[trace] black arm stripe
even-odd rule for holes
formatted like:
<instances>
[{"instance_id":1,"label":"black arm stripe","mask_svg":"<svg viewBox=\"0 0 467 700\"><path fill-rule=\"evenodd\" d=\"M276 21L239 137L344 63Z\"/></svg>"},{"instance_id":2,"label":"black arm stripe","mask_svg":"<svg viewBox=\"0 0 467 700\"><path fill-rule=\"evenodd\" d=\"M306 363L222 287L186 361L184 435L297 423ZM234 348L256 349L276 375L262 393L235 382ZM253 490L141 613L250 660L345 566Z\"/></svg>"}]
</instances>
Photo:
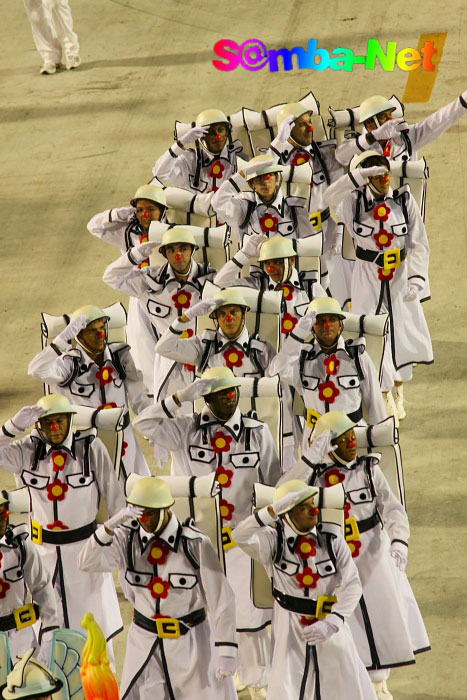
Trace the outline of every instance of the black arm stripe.
<instances>
[{"instance_id":1,"label":"black arm stripe","mask_svg":"<svg viewBox=\"0 0 467 700\"><path fill-rule=\"evenodd\" d=\"M165 400L162 400L161 402L161 406L167 416L167 417L172 419L173 417L169 410L167 408L165 404Z\"/></svg>"},{"instance_id":2,"label":"black arm stripe","mask_svg":"<svg viewBox=\"0 0 467 700\"><path fill-rule=\"evenodd\" d=\"M230 177L229 182L234 188L239 194L241 190L232 178L231 179Z\"/></svg>"},{"instance_id":3,"label":"black arm stripe","mask_svg":"<svg viewBox=\"0 0 467 700\"><path fill-rule=\"evenodd\" d=\"M243 265L234 258L236 257L233 257L232 260L235 264L236 265L241 269L243 268Z\"/></svg>"},{"instance_id":4,"label":"black arm stripe","mask_svg":"<svg viewBox=\"0 0 467 700\"><path fill-rule=\"evenodd\" d=\"M3 432L5 436L12 438L16 437L15 435L10 433L10 432L6 430L5 426L3 424L2 428L2 432Z\"/></svg>"},{"instance_id":5,"label":"black arm stripe","mask_svg":"<svg viewBox=\"0 0 467 700\"><path fill-rule=\"evenodd\" d=\"M233 647L238 648L238 644L233 642L215 642L215 646L229 646Z\"/></svg>"},{"instance_id":6,"label":"black arm stripe","mask_svg":"<svg viewBox=\"0 0 467 700\"><path fill-rule=\"evenodd\" d=\"M357 182L350 171L349 170L348 175L353 185L357 188L359 187L358 183Z\"/></svg>"},{"instance_id":7,"label":"black arm stripe","mask_svg":"<svg viewBox=\"0 0 467 700\"><path fill-rule=\"evenodd\" d=\"M467 104L465 100L464 100L462 96L463 95L459 96L459 99L462 106L466 109L467 109Z\"/></svg>"},{"instance_id":8,"label":"black arm stripe","mask_svg":"<svg viewBox=\"0 0 467 700\"><path fill-rule=\"evenodd\" d=\"M404 545L408 548L408 543L402 540L398 539L394 539L391 541L391 545L392 544L396 542L400 543Z\"/></svg>"}]
</instances>

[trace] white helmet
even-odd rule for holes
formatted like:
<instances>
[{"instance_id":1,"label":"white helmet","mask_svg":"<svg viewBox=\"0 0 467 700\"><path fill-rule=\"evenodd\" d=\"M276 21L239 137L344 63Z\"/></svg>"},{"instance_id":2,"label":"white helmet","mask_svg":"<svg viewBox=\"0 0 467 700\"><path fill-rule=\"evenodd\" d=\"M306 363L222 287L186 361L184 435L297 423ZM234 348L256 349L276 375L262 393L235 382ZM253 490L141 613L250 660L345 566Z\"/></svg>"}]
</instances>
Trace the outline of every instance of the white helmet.
<instances>
[{"instance_id":1,"label":"white helmet","mask_svg":"<svg viewBox=\"0 0 467 700\"><path fill-rule=\"evenodd\" d=\"M35 650L33 647L24 654L7 677L7 683L3 690L2 697L8 700L12 700L36 698L53 694L59 691L63 685L62 681L52 674L50 670L33 657Z\"/></svg>"},{"instance_id":2,"label":"white helmet","mask_svg":"<svg viewBox=\"0 0 467 700\"><path fill-rule=\"evenodd\" d=\"M219 366L217 367L212 367L206 370L201 376L202 379L210 379L214 380L209 391L205 394L210 394L225 390L226 389L241 386L241 382L233 373L231 369L223 366Z\"/></svg>"},{"instance_id":3,"label":"white helmet","mask_svg":"<svg viewBox=\"0 0 467 700\"><path fill-rule=\"evenodd\" d=\"M110 318L101 308L94 305L85 305L73 311L70 316L70 320L74 320L77 316L84 315L86 316L87 325L97 320L102 319L110 320Z\"/></svg>"},{"instance_id":4,"label":"white helmet","mask_svg":"<svg viewBox=\"0 0 467 700\"><path fill-rule=\"evenodd\" d=\"M248 166L254 165L256 166L254 170L248 173L247 180L248 181L258 176L263 175L270 173L280 173L283 171L283 167L277 163L271 163L272 160L270 156L266 155L260 155L256 156L248 161Z\"/></svg>"},{"instance_id":5,"label":"white helmet","mask_svg":"<svg viewBox=\"0 0 467 700\"><path fill-rule=\"evenodd\" d=\"M298 492L306 489L302 499L279 513L276 515L282 515L287 513L299 504L313 496L316 496L319 492L319 487L309 485L301 480L295 479L281 483L282 484L275 489L273 496L273 503L275 503L288 494L294 492Z\"/></svg>"},{"instance_id":6,"label":"white helmet","mask_svg":"<svg viewBox=\"0 0 467 700\"><path fill-rule=\"evenodd\" d=\"M196 126L201 127L208 126L212 124L219 123L227 123L230 127L230 123L225 114L221 110L212 108L201 111L196 118Z\"/></svg>"},{"instance_id":7,"label":"white helmet","mask_svg":"<svg viewBox=\"0 0 467 700\"><path fill-rule=\"evenodd\" d=\"M227 288L222 290L214 295L213 299L222 299L223 303L222 306L231 305L235 305L240 306L245 308L247 312L250 308L240 291L236 289L231 288ZM209 315L210 318L215 319L218 309L223 307L219 307L213 310Z\"/></svg>"},{"instance_id":8,"label":"white helmet","mask_svg":"<svg viewBox=\"0 0 467 700\"><path fill-rule=\"evenodd\" d=\"M175 502L171 494L169 486L166 481L157 477L140 477L133 485L126 501L131 504L147 508L156 509L164 509L172 506Z\"/></svg>"},{"instance_id":9,"label":"white helmet","mask_svg":"<svg viewBox=\"0 0 467 700\"><path fill-rule=\"evenodd\" d=\"M73 414L77 413L76 409L72 406L67 398L61 395L53 393L40 398L35 404L46 410L46 412L43 417L63 413Z\"/></svg>"},{"instance_id":10,"label":"white helmet","mask_svg":"<svg viewBox=\"0 0 467 700\"><path fill-rule=\"evenodd\" d=\"M199 248L194 237L192 232L188 229L182 226L175 226L167 230L166 230L162 238L160 247L159 248L159 252L165 257L167 257L165 253L165 246L176 243L187 243L193 246L193 252Z\"/></svg>"},{"instance_id":11,"label":"white helmet","mask_svg":"<svg viewBox=\"0 0 467 700\"><path fill-rule=\"evenodd\" d=\"M343 411L331 411L320 416L315 425L314 434L316 436L320 435L328 429L331 433L332 440L336 439L352 428L356 427L356 423L349 418Z\"/></svg>"},{"instance_id":12,"label":"white helmet","mask_svg":"<svg viewBox=\"0 0 467 700\"><path fill-rule=\"evenodd\" d=\"M280 236L275 236L268 239L261 245L260 254L257 261L262 262L274 259L296 257L297 253L291 240L283 236L279 235Z\"/></svg>"},{"instance_id":13,"label":"white helmet","mask_svg":"<svg viewBox=\"0 0 467 700\"><path fill-rule=\"evenodd\" d=\"M327 296L323 297L318 297L311 301L308 307L308 312L315 311L317 315L324 314L331 314L336 315L342 320L346 318L337 299L330 297Z\"/></svg>"},{"instance_id":14,"label":"white helmet","mask_svg":"<svg viewBox=\"0 0 467 700\"><path fill-rule=\"evenodd\" d=\"M143 199L151 201L165 208L167 207L165 192L160 188L150 184L146 184L138 188L133 198L130 202L131 206L136 207L138 199Z\"/></svg>"},{"instance_id":15,"label":"white helmet","mask_svg":"<svg viewBox=\"0 0 467 700\"><path fill-rule=\"evenodd\" d=\"M349 166L349 170L353 171L357 168L363 166L366 160L370 158L377 157L387 165L388 170L390 170L390 163L388 158L380 153L374 150L369 149L357 155L354 155L351 160Z\"/></svg>"},{"instance_id":16,"label":"white helmet","mask_svg":"<svg viewBox=\"0 0 467 700\"><path fill-rule=\"evenodd\" d=\"M371 118L376 116L382 112L389 111L393 112L396 108L388 99L380 95L374 95L364 100L360 105L359 122L362 123Z\"/></svg>"},{"instance_id":17,"label":"white helmet","mask_svg":"<svg viewBox=\"0 0 467 700\"><path fill-rule=\"evenodd\" d=\"M292 115L294 116L295 120L307 113L313 114L313 110L299 103L290 103L281 108L277 115L277 125L280 126L283 121L288 117Z\"/></svg>"}]
</instances>

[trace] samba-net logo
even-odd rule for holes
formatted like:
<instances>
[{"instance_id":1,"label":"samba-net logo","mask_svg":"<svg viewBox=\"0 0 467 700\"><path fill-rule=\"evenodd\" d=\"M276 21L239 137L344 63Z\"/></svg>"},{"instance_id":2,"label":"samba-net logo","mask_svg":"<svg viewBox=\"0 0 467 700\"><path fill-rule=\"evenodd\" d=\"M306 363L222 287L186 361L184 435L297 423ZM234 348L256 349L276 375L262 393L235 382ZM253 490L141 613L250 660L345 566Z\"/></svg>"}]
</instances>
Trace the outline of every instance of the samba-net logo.
<instances>
[{"instance_id":1,"label":"samba-net logo","mask_svg":"<svg viewBox=\"0 0 467 700\"><path fill-rule=\"evenodd\" d=\"M214 52L221 60L214 59L212 62L216 69L223 71L231 71L240 66L249 71L257 71L267 66L270 72L278 72L280 64L284 71L289 71L294 68L321 71L326 69L352 71L355 64L361 64L366 69L374 70L378 62L384 71L393 71L395 66L404 71L412 71L421 68L427 71L434 71L435 67L432 62L433 55L437 53L433 41L427 41L420 50L408 47L397 51L397 42L387 42L385 50L377 39L368 39L366 55L355 55L351 49L340 47L330 51L318 47L318 40L309 39L307 50L299 46L290 49L268 50L264 43L257 39L251 39L240 44L230 39L222 39L214 45Z\"/></svg>"}]
</instances>

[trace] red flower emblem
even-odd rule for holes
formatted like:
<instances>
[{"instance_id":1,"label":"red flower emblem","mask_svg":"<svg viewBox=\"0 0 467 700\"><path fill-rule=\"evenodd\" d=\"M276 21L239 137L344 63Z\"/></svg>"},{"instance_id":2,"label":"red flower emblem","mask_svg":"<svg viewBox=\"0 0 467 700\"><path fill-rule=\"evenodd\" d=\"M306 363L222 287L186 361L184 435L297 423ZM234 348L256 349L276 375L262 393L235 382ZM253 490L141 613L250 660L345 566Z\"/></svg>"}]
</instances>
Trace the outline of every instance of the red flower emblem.
<instances>
[{"instance_id":1,"label":"red flower emblem","mask_svg":"<svg viewBox=\"0 0 467 700\"><path fill-rule=\"evenodd\" d=\"M114 402L110 402L108 403L99 405L98 408L98 410L114 408L117 408L117 404Z\"/></svg>"},{"instance_id":2,"label":"red flower emblem","mask_svg":"<svg viewBox=\"0 0 467 700\"><path fill-rule=\"evenodd\" d=\"M67 460L67 455L64 451L59 450L52 452L52 456L53 470L54 472L58 472L63 470Z\"/></svg>"},{"instance_id":3,"label":"red flower emblem","mask_svg":"<svg viewBox=\"0 0 467 700\"><path fill-rule=\"evenodd\" d=\"M388 140L386 143L383 153L384 156L389 157L390 157L391 153L391 140Z\"/></svg>"},{"instance_id":4,"label":"red flower emblem","mask_svg":"<svg viewBox=\"0 0 467 700\"><path fill-rule=\"evenodd\" d=\"M52 501L56 501L57 500L61 501L65 499L66 493L68 489L68 485L62 482L60 479L56 478L54 481L47 486L48 495L48 499Z\"/></svg>"},{"instance_id":5,"label":"red flower emblem","mask_svg":"<svg viewBox=\"0 0 467 700\"><path fill-rule=\"evenodd\" d=\"M310 567L305 567L302 573L298 573L295 577L299 583L300 588L316 588L317 582L320 578L319 574L314 572Z\"/></svg>"},{"instance_id":6,"label":"red flower emblem","mask_svg":"<svg viewBox=\"0 0 467 700\"><path fill-rule=\"evenodd\" d=\"M340 393L339 389L336 386L333 381L327 381L319 385L319 400L332 404Z\"/></svg>"},{"instance_id":7,"label":"red flower emblem","mask_svg":"<svg viewBox=\"0 0 467 700\"><path fill-rule=\"evenodd\" d=\"M269 214L265 214L260 220L261 229L265 233L277 232L278 218Z\"/></svg>"},{"instance_id":8,"label":"red flower emblem","mask_svg":"<svg viewBox=\"0 0 467 700\"><path fill-rule=\"evenodd\" d=\"M361 541L357 540L352 540L347 542L348 547L349 546L353 558L357 558L359 556L360 552L361 545Z\"/></svg>"},{"instance_id":9,"label":"red flower emblem","mask_svg":"<svg viewBox=\"0 0 467 700\"><path fill-rule=\"evenodd\" d=\"M60 520L55 520L55 521L49 524L46 525L47 529L52 530L68 530L69 528Z\"/></svg>"},{"instance_id":10,"label":"red flower emblem","mask_svg":"<svg viewBox=\"0 0 467 700\"><path fill-rule=\"evenodd\" d=\"M374 210L374 219L378 221L383 221L383 222L387 221L391 212L390 208L384 203L378 203Z\"/></svg>"},{"instance_id":11,"label":"red flower emblem","mask_svg":"<svg viewBox=\"0 0 467 700\"><path fill-rule=\"evenodd\" d=\"M8 590L9 590L10 586L11 585L6 582L0 577L0 599L4 599Z\"/></svg>"},{"instance_id":12,"label":"red flower emblem","mask_svg":"<svg viewBox=\"0 0 467 700\"><path fill-rule=\"evenodd\" d=\"M291 162L292 165L296 166L301 165L310 161L310 156L308 152L302 151L298 151L294 156L294 157Z\"/></svg>"},{"instance_id":13,"label":"red flower emblem","mask_svg":"<svg viewBox=\"0 0 467 700\"><path fill-rule=\"evenodd\" d=\"M395 268L387 269L382 268L378 268L378 279L381 281L390 281L392 280L394 276L394 272Z\"/></svg>"},{"instance_id":14,"label":"red flower emblem","mask_svg":"<svg viewBox=\"0 0 467 700\"><path fill-rule=\"evenodd\" d=\"M298 322L298 319L287 312L282 318L281 332L284 334L288 334L294 329Z\"/></svg>"},{"instance_id":15,"label":"red flower emblem","mask_svg":"<svg viewBox=\"0 0 467 700\"><path fill-rule=\"evenodd\" d=\"M105 386L113 381L113 376L114 368L110 366L105 366L96 373L96 377L99 381L101 386Z\"/></svg>"},{"instance_id":16,"label":"red flower emblem","mask_svg":"<svg viewBox=\"0 0 467 700\"><path fill-rule=\"evenodd\" d=\"M220 161L215 161L212 165L209 174L211 178L222 178L225 167L224 166Z\"/></svg>"},{"instance_id":17,"label":"red flower emblem","mask_svg":"<svg viewBox=\"0 0 467 700\"><path fill-rule=\"evenodd\" d=\"M149 258L145 258L138 266L139 269L149 266ZM143 233L140 237L140 244L148 241L148 235L147 233Z\"/></svg>"},{"instance_id":18,"label":"red flower emblem","mask_svg":"<svg viewBox=\"0 0 467 700\"><path fill-rule=\"evenodd\" d=\"M158 599L162 598L165 599L168 595L168 591L170 587L170 583L155 575L150 582L147 587L150 591L153 598Z\"/></svg>"},{"instance_id":19,"label":"red flower emblem","mask_svg":"<svg viewBox=\"0 0 467 700\"><path fill-rule=\"evenodd\" d=\"M227 501L225 499L221 499L220 504L220 513L222 518L229 521L232 520L232 515L235 510L235 507Z\"/></svg>"},{"instance_id":20,"label":"red flower emblem","mask_svg":"<svg viewBox=\"0 0 467 700\"><path fill-rule=\"evenodd\" d=\"M241 367L242 365L243 359L245 356L242 350L235 347L231 347L224 352L223 356L225 360L227 367L231 369L234 367Z\"/></svg>"},{"instance_id":21,"label":"red flower emblem","mask_svg":"<svg viewBox=\"0 0 467 700\"><path fill-rule=\"evenodd\" d=\"M316 545L313 539L305 537L302 537L299 541L295 551L302 558L300 559L306 560L310 557L316 556Z\"/></svg>"},{"instance_id":22,"label":"red flower emblem","mask_svg":"<svg viewBox=\"0 0 467 700\"><path fill-rule=\"evenodd\" d=\"M325 487L333 486L344 481L345 479L345 474L338 469L339 468L335 468L328 471L325 475Z\"/></svg>"},{"instance_id":23,"label":"red flower emblem","mask_svg":"<svg viewBox=\"0 0 467 700\"><path fill-rule=\"evenodd\" d=\"M155 541L152 545L148 555L148 560L151 565L159 564L161 565L166 563L167 557L169 553L169 549L163 542Z\"/></svg>"},{"instance_id":24,"label":"red flower emblem","mask_svg":"<svg viewBox=\"0 0 467 700\"><path fill-rule=\"evenodd\" d=\"M345 519L348 519L350 516L351 504L350 502L346 502L344 510L344 515Z\"/></svg>"},{"instance_id":25,"label":"red flower emblem","mask_svg":"<svg viewBox=\"0 0 467 700\"><path fill-rule=\"evenodd\" d=\"M228 452L230 449L230 444L232 440L232 437L223 433L223 432L219 431L212 437L210 441L212 446L217 454L224 452Z\"/></svg>"},{"instance_id":26,"label":"red flower emblem","mask_svg":"<svg viewBox=\"0 0 467 700\"><path fill-rule=\"evenodd\" d=\"M128 447L128 443L125 441L123 441L121 456L125 456L127 447Z\"/></svg>"},{"instance_id":27,"label":"red flower emblem","mask_svg":"<svg viewBox=\"0 0 467 700\"><path fill-rule=\"evenodd\" d=\"M293 285L288 284L284 283L279 287L279 291L283 291L283 296L286 301L289 301L293 299L294 293L294 289Z\"/></svg>"},{"instance_id":28,"label":"red flower emblem","mask_svg":"<svg viewBox=\"0 0 467 700\"><path fill-rule=\"evenodd\" d=\"M222 488L227 488L231 486L233 474L233 471L229 469L225 469L223 466L219 466L216 471L216 479Z\"/></svg>"},{"instance_id":29,"label":"red flower emblem","mask_svg":"<svg viewBox=\"0 0 467 700\"><path fill-rule=\"evenodd\" d=\"M394 235L386 230L382 229L373 236L374 239L378 248L382 249L391 245Z\"/></svg>"},{"instance_id":30,"label":"red flower emblem","mask_svg":"<svg viewBox=\"0 0 467 700\"><path fill-rule=\"evenodd\" d=\"M186 339L191 337L195 334L194 333L193 329L190 328L183 331L180 337L182 339ZM190 372L194 371L195 367L194 365L184 363L183 366L185 368Z\"/></svg>"},{"instance_id":31,"label":"red flower emblem","mask_svg":"<svg viewBox=\"0 0 467 700\"><path fill-rule=\"evenodd\" d=\"M333 376L337 375L340 365L340 361L337 357L336 354L332 354L324 360L324 364L326 368L326 373Z\"/></svg>"},{"instance_id":32,"label":"red flower emblem","mask_svg":"<svg viewBox=\"0 0 467 700\"><path fill-rule=\"evenodd\" d=\"M184 309L189 308L192 295L191 293L183 290L181 290L171 297L174 303L177 310L181 310Z\"/></svg>"}]
</instances>

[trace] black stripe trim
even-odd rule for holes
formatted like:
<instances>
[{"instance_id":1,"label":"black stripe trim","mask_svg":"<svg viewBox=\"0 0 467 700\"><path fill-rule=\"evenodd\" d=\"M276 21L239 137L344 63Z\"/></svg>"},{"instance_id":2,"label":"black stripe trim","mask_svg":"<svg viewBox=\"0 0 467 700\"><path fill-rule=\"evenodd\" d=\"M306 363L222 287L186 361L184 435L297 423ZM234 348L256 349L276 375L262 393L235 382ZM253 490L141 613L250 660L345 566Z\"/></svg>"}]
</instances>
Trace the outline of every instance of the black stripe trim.
<instances>
[{"instance_id":1,"label":"black stripe trim","mask_svg":"<svg viewBox=\"0 0 467 700\"><path fill-rule=\"evenodd\" d=\"M161 639L157 638L152 646L146 659L142 665L139 670L130 682L125 692L122 696L121 700L125 700L138 679L143 673L158 645Z\"/></svg>"},{"instance_id":2,"label":"black stripe trim","mask_svg":"<svg viewBox=\"0 0 467 700\"><path fill-rule=\"evenodd\" d=\"M271 624L271 620L268 620L260 626L255 628L236 628L236 632L239 633L244 633L257 632L261 631Z\"/></svg>"},{"instance_id":3,"label":"black stripe trim","mask_svg":"<svg viewBox=\"0 0 467 700\"><path fill-rule=\"evenodd\" d=\"M258 514L258 511L256 511L255 513L254 511L254 516L258 523L261 527L265 527L265 523L262 522Z\"/></svg>"},{"instance_id":4,"label":"black stripe trim","mask_svg":"<svg viewBox=\"0 0 467 700\"><path fill-rule=\"evenodd\" d=\"M241 190L234 181L233 181L231 177L228 181L237 192L240 193L241 191Z\"/></svg>"},{"instance_id":5,"label":"black stripe trim","mask_svg":"<svg viewBox=\"0 0 467 700\"><path fill-rule=\"evenodd\" d=\"M329 613L335 615L340 618L344 623L345 621L345 619L340 613L336 612L332 611L334 612Z\"/></svg>"},{"instance_id":6,"label":"black stripe trim","mask_svg":"<svg viewBox=\"0 0 467 700\"><path fill-rule=\"evenodd\" d=\"M311 652L313 656L313 662L315 674L315 700L321 700L320 683L320 678L317 649L315 645L311 645ZM309 646L307 643L307 647Z\"/></svg>"},{"instance_id":7,"label":"black stripe trim","mask_svg":"<svg viewBox=\"0 0 467 700\"><path fill-rule=\"evenodd\" d=\"M172 419L173 417L169 410L167 408L165 404L165 400L161 400L160 404L164 412L167 416L168 418Z\"/></svg>"},{"instance_id":8,"label":"black stripe trim","mask_svg":"<svg viewBox=\"0 0 467 700\"><path fill-rule=\"evenodd\" d=\"M305 340L297 336L292 332L290 332L289 336L293 338L295 340L303 344L305 343Z\"/></svg>"},{"instance_id":9,"label":"black stripe trim","mask_svg":"<svg viewBox=\"0 0 467 700\"><path fill-rule=\"evenodd\" d=\"M459 97L459 100L462 106L466 109L467 109L467 103L463 98L461 94Z\"/></svg>"},{"instance_id":10,"label":"black stripe trim","mask_svg":"<svg viewBox=\"0 0 467 700\"><path fill-rule=\"evenodd\" d=\"M175 329L171 326L169 326L169 330L174 334L178 335L182 335L183 333L183 331L179 331Z\"/></svg>"},{"instance_id":11,"label":"black stripe trim","mask_svg":"<svg viewBox=\"0 0 467 700\"><path fill-rule=\"evenodd\" d=\"M372 661L372 666L368 668L374 669L381 668L381 666L371 625L371 622L363 595L362 595L359 602L360 609L362 614L363 620L371 657Z\"/></svg>"},{"instance_id":12,"label":"black stripe trim","mask_svg":"<svg viewBox=\"0 0 467 700\"><path fill-rule=\"evenodd\" d=\"M5 436L12 438L13 438L17 437L15 435L10 433L10 432L6 430L5 426L3 424L2 428L2 432L3 432Z\"/></svg>"},{"instance_id":13,"label":"black stripe trim","mask_svg":"<svg viewBox=\"0 0 467 700\"><path fill-rule=\"evenodd\" d=\"M50 345L50 346L55 352L58 356L60 356L62 355L62 351L60 349L56 344L52 342Z\"/></svg>"},{"instance_id":14,"label":"black stripe trim","mask_svg":"<svg viewBox=\"0 0 467 700\"><path fill-rule=\"evenodd\" d=\"M350 171L348 173L349 178L354 186L357 188L360 186Z\"/></svg>"},{"instance_id":15,"label":"black stripe trim","mask_svg":"<svg viewBox=\"0 0 467 700\"><path fill-rule=\"evenodd\" d=\"M232 261L236 265L241 269L243 268L243 264L242 264L234 257L233 256Z\"/></svg>"},{"instance_id":16,"label":"black stripe trim","mask_svg":"<svg viewBox=\"0 0 467 700\"><path fill-rule=\"evenodd\" d=\"M106 543L102 542L97 536L95 532L93 533L93 537L98 544L103 547L106 546L111 546L112 542Z\"/></svg>"},{"instance_id":17,"label":"black stripe trim","mask_svg":"<svg viewBox=\"0 0 467 700\"><path fill-rule=\"evenodd\" d=\"M367 149L365 149L359 144L359 136L357 136L355 140L356 145L358 149L362 152L363 152Z\"/></svg>"},{"instance_id":18,"label":"black stripe trim","mask_svg":"<svg viewBox=\"0 0 467 700\"><path fill-rule=\"evenodd\" d=\"M366 667L367 671L383 669L389 668L390 669L398 667L401 667L414 664L417 663L415 659L407 661L388 664L379 665L378 667L372 666Z\"/></svg>"},{"instance_id":19,"label":"black stripe trim","mask_svg":"<svg viewBox=\"0 0 467 700\"><path fill-rule=\"evenodd\" d=\"M168 151L172 158L176 158L179 156L173 152L171 146L168 150Z\"/></svg>"},{"instance_id":20,"label":"black stripe trim","mask_svg":"<svg viewBox=\"0 0 467 700\"><path fill-rule=\"evenodd\" d=\"M422 280L424 282L426 281L424 277L420 275L412 275L408 277L409 280L412 279L418 278Z\"/></svg>"},{"instance_id":21,"label":"black stripe trim","mask_svg":"<svg viewBox=\"0 0 467 700\"><path fill-rule=\"evenodd\" d=\"M139 265L140 263L136 261L132 254L131 250L132 249L128 250L127 255L129 262L134 265Z\"/></svg>"},{"instance_id":22,"label":"black stripe trim","mask_svg":"<svg viewBox=\"0 0 467 700\"><path fill-rule=\"evenodd\" d=\"M109 210L109 215L108 222L112 222L112 218L111 213L112 215L112 209Z\"/></svg>"},{"instance_id":23,"label":"black stripe trim","mask_svg":"<svg viewBox=\"0 0 467 700\"><path fill-rule=\"evenodd\" d=\"M238 648L238 644L234 642L215 642L214 646L216 647L221 646L228 646Z\"/></svg>"},{"instance_id":24,"label":"black stripe trim","mask_svg":"<svg viewBox=\"0 0 467 700\"><path fill-rule=\"evenodd\" d=\"M306 644L305 659L305 664L300 689L299 700L304 700L307 680L308 680L308 675L309 671L310 661L311 646L308 644Z\"/></svg>"},{"instance_id":25,"label":"black stripe trim","mask_svg":"<svg viewBox=\"0 0 467 700\"><path fill-rule=\"evenodd\" d=\"M170 700L176 700L176 699L170 680L169 671L166 658L163 641L161 638L160 645L161 659L164 672L166 680L167 688L169 695Z\"/></svg>"},{"instance_id":26,"label":"black stripe trim","mask_svg":"<svg viewBox=\"0 0 467 700\"><path fill-rule=\"evenodd\" d=\"M60 598L62 606L64 622L64 628L70 628L68 613L68 609L66 597L66 589L63 571L63 568L61 556L61 551L59 546L56 547L57 557L57 570L59 579L60 591Z\"/></svg>"},{"instance_id":27,"label":"black stripe trim","mask_svg":"<svg viewBox=\"0 0 467 700\"><path fill-rule=\"evenodd\" d=\"M396 542L400 543L404 545L408 548L408 543L400 539L394 539L391 541L391 545L392 544Z\"/></svg>"},{"instance_id":28,"label":"black stripe trim","mask_svg":"<svg viewBox=\"0 0 467 700\"><path fill-rule=\"evenodd\" d=\"M121 632L122 632L124 628L123 625L115 631L110 635L106 639L107 642L114 638L116 636Z\"/></svg>"}]
</instances>

